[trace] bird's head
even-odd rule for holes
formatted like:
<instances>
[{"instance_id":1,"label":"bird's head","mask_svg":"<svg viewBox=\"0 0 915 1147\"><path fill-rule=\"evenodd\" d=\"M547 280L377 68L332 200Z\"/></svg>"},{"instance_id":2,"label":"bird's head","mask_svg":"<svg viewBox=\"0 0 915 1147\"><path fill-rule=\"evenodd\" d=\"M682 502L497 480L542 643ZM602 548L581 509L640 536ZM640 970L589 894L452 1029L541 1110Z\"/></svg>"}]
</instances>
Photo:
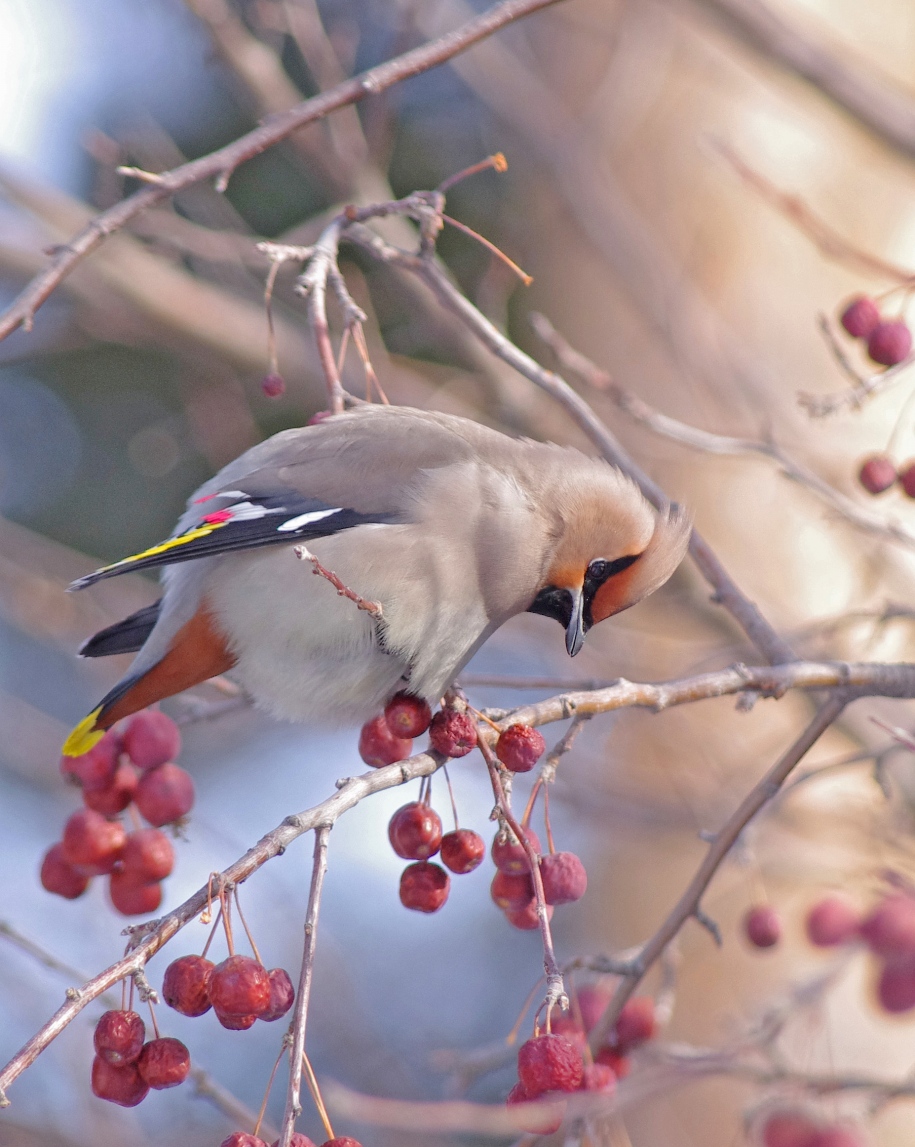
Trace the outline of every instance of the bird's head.
<instances>
[{"instance_id":1,"label":"bird's head","mask_svg":"<svg viewBox=\"0 0 915 1147\"><path fill-rule=\"evenodd\" d=\"M545 579L528 611L557 619L566 629L566 649L572 657L581 650L587 631L597 623L632 606L665 583L683 558L690 538L691 520L683 508L675 507L664 513L656 513L635 485L611 470L612 480L578 489L562 511L559 535Z\"/></svg>"}]
</instances>

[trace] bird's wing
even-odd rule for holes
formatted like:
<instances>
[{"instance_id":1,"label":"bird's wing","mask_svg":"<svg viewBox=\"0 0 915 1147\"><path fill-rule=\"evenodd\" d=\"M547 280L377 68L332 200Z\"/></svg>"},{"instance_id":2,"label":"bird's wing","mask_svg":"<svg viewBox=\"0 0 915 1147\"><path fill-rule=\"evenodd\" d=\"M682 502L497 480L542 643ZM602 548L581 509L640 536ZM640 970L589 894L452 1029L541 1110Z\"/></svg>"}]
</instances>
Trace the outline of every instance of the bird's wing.
<instances>
[{"instance_id":1,"label":"bird's wing","mask_svg":"<svg viewBox=\"0 0 915 1147\"><path fill-rule=\"evenodd\" d=\"M101 630L82 644L78 652L81 657L94 658L139 651L146 641L158 621L162 604L161 600L138 611L126 618Z\"/></svg>"}]
</instances>

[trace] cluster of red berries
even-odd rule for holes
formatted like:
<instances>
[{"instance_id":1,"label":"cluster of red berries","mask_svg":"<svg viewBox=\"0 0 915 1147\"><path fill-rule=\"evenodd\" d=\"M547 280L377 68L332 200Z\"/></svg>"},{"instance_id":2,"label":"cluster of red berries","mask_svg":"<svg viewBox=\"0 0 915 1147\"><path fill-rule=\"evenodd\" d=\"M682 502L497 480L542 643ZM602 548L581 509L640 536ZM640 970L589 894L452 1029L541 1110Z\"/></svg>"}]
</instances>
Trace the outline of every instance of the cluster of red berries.
<instances>
[{"instance_id":1,"label":"cluster of red berries","mask_svg":"<svg viewBox=\"0 0 915 1147\"><path fill-rule=\"evenodd\" d=\"M491 884L491 896L495 904L504 912L509 923L520 930L535 930L539 925L537 906L528 855L523 845L514 838L506 828L498 833L493 842L491 855L497 870ZM522 828L525 838L537 856L548 917L552 916L553 907L576 901L584 895L587 887L587 873L579 857L571 852L552 852L540 856L540 840L530 828Z\"/></svg>"},{"instance_id":2,"label":"cluster of red berries","mask_svg":"<svg viewBox=\"0 0 915 1147\"><path fill-rule=\"evenodd\" d=\"M195 790L190 776L174 762L181 744L178 728L168 716L152 709L135 714L120 730L110 730L86 755L61 758L60 769L65 778L81 788L85 807L74 813L65 824L61 842L54 844L43 858L39 877L45 889L71 900L85 893L93 876L108 875L111 903L124 916L154 913L162 900L161 881L172 872L175 850L161 827L181 820L192 808ZM128 830L117 816L130 808L153 827Z\"/></svg>"},{"instance_id":3,"label":"cluster of red berries","mask_svg":"<svg viewBox=\"0 0 915 1147\"><path fill-rule=\"evenodd\" d=\"M458 828L444 835L441 819L427 800L405 804L392 815L388 828L389 840L394 851L400 858L415 861L405 868L401 876L399 893L402 904L407 908L427 913L435 912L446 902L450 889L450 877L443 867L432 862L430 858L439 854L444 866L455 874L466 874L477 868L485 855L485 843L480 835L471 830Z\"/></svg>"},{"instance_id":4,"label":"cluster of red berries","mask_svg":"<svg viewBox=\"0 0 915 1147\"><path fill-rule=\"evenodd\" d=\"M359 752L366 764L378 769L411 756L413 739L428 731L431 748L450 758L464 757L477 746L476 725L469 715L454 708L444 708L433 716L427 702L413 695L401 692L395 695L386 706L384 712L364 724L360 732Z\"/></svg>"},{"instance_id":5,"label":"cluster of red berries","mask_svg":"<svg viewBox=\"0 0 915 1147\"><path fill-rule=\"evenodd\" d=\"M825 1123L806 1111L796 1109L781 1109L772 1111L764 1117L759 1126L759 1138L764 1147L865 1147L866 1141L860 1130L847 1124Z\"/></svg>"},{"instance_id":6,"label":"cluster of red berries","mask_svg":"<svg viewBox=\"0 0 915 1147\"><path fill-rule=\"evenodd\" d=\"M91 1071L91 1087L95 1096L125 1107L134 1107L144 1099L151 1089L162 1090L177 1086L187 1078L190 1070L190 1057L187 1047L179 1040L169 1037L157 1037L146 1042L144 1024L140 1016L132 1010L111 1010L104 1013L95 1028L94 1037L95 1056Z\"/></svg>"},{"instance_id":7,"label":"cluster of red berries","mask_svg":"<svg viewBox=\"0 0 915 1147\"><path fill-rule=\"evenodd\" d=\"M846 304L840 317L841 325L850 336L866 341L868 357L877 364L888 367L896 365L908 357L912 349L912 333L903 319L884 319L881 315L878 303L870 297L861 295L853 298Z\"/></svg>"},{"instance_id":8,"label":"cluster of red berries","mask_svg":"<svg viewBox=\"0 0 915 1147\"><path fill-rule=\"evenodd\" d=\"M258 1020L272 1022L286 1015L294 1002L294 988L288 973L282 968L267 970L258 959L233 954L216 966L202 955L189 955L178 958L168 965L163 979L162 997L171 1008L188 1017L202 1016L212 1008L221 1025L230 1030L247 1030Z\"/></svg>"},{"instance_id":9,"label":"cluster of red berries","mask_svg":"<svg viewBox=\"0 0 915 1147\"><path fill-rule=\"evenodd\" d=\"M223 1141L220 1147L268 1147L267 1142L255 1135L242 1132L234 1132ZM320 1147L363 1147L355 1138L344 1136L330 1139L323 1143ZM290 1140L290 1147L319 1147L308 1136L298 1132L294 1132ZM279 1140L275 1140L271 1147L279 1147Z\"/></svg>"},{"instance_id":10,"label":"cluster of red berries","mask_svg":"<svg viewBox=\"0 0 915 1147\"><path fill-rule=\"evenodd\" d=\"M902 467L898 467L887 454L874 454L865 459L860 466L858 474L859 483L869 493L875 495L885 492L897 483L908 497L915 498L915 460L909 460Z\"/></svg>"},{"instance_id":11,"label":"cluster of red berries","mask_svg":"<svg viewBox=\"0 0 915 1147\"><path fill-rule=\"evenodd\" d=\"M654 1036L656 1029L655 1005L650 997L637 997L626 1002L606 1044L592 1058L588 1049L588 1036L611 1000L610 994L597 985L582 988L573 999L571 1012L553 1020L550 1034L537 1034L520 1048L518 1056L518 1080L507 1097L507 1104L516 1109L517 1125L523 1130L539 1134L550 1134L558 1129L565 1115L566 1106L564 1095L581 1091L611 1095L618 1080L629 1073L628 1053ZM536 1108L526 1106L536 1101Z\"/></svg>"}]
</instances>

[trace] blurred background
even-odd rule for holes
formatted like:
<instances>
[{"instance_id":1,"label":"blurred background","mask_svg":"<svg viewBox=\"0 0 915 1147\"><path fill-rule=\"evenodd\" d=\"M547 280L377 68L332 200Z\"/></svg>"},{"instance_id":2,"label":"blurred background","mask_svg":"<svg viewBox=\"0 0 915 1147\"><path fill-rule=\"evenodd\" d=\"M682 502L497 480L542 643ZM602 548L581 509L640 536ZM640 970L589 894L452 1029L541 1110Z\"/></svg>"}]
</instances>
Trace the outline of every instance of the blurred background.
<instances>
[{"instance_id":1,"label":"blurred background","mask_svg":"<svg viewBox=\"0 0 915 1147\"><path fill-rule=\"evenodd\" d=\"M65 988L120 955L122 926L99 888L70 904L39 887L38 862L78 802L57 771L60 741L125 667L74 658L83 638L155 598L155 584L135 576L66 596L71 579L166 536L190 491L225 462L267 435L304 421L326 403L292 269L280 273L276 293L279 363L288 391L272 401L259 388L268 366L260 237L307 244L339 204L373 202L426 187L498 150L508 157L508 174L483 173L453 188L447 211L490 238L535 277L527 289L468 236L446 229L439 252L470 298L532 355L556 364L528 321L536 310L618 382L667 414L714 433L775 441L863 512L915 532L915 505L896 489L873 500L855 481L862 455L889 449L899 464L915 455L912 380L906 375L863 407L812 420L797 393L830 394L850 385L816 326L849 295L896 285L822 254L804 233L755 193L720 153L724 142L774 185L800 197L854 247L915 268L914 7L903 0L779 0L567 0L430 73L308 129L235 172L224 196L201 184L142 216L78 268L23 331L0 345L0 919L75 971L54 972L0 934L0 1060L6 1060L61 1002ZM87 219L135 188L118 165L164 170L229 142L262 118L461 22L470 8L450 0L0 0L0 298L6 302ZM811 997L798 989L830 965L803 943L803 911L824 890L842 888L866 905L889 869L914 878L911 756L900 752L887 761L885 795L867 762L833 770L789 793L752 825L703 904L723 930L721 949L696 925L683 930L667 1039L713 1047L738 1038L773 1005L790 1003L787 1061L801 1070L905 1076L913 1069L915 1020L881 1018L872 1002L874 969L860 956ZM385 823L415 791L380 794L344 817L333 832L308 1044L319 1075L374 1095L430 1099L456 1093L455 1063L505 1037L542 967L537 935L513 932L488 900L489 865L453 882L450 902L433 918L402 909ZM739 714L730 698L655 715L635 711L593 721L561 764L552 803L558 845L582 854L591 877L586 899L555 914L560 958L612 952L644 940L677 899L702 855L701 833L715 830L808 718L810 699L792 695ZM763 458L699 454L631 422L603 392L584 390L636 457L694 516L733 576L803 657L894 660L912 656L912 548L860 527ZM165 706L185 727L181 763L193 773L199 796L163 906L172 908L284 817L324 799L336 778L362 771L354 731L285 727L247 710L195 720L214 692ZM526 616L505 627L467 670L472 701L503 708L555 692L562 680L658 680L757 657L688 563L661 593L592 635L573 667L551 620ZM368 321L371 358L390 400L465 414L508 430L587 447L564 413L492 359L414 284L348 251L343 269ZM126 1112L92 1098L88 1080L95 1009L89 1008L14 1086L0 1124L2 1147L215 1146L235 1124L187 1085ZM797 1094L726 1077L633 1089L621 1115L577 1142L621 1147L724 1147L753 1141L745 1123L760 1102ZM245 885L243 902L268 963L297 971L312 849L307 837ZM167 1013L163 1029L188 1043L195 1063L248 1107L257 1109L282 1034L263 1024L244 1034ZM907 726L910 705L862 701L820 743L807 766L887 743L870 716ZM490 836L483 763L472 756L452 767L461 823ZM749 904L770 901L785 915L786 942L765 955L746 948L739 922ZM342 1115L340 1128L377 1147L430 1147L479 1139L361 1129ZM881 1110L868 1124L879 1147L913 1142L915 1115L901 1102ZM194 923L149 966L155 986L169 958L201 948L203 929ZM471 1083L470 1097L496 1103L514 1079L508 1065ZM489 676L555 677L558 686L534 690L474 683ZM828 1116L862 1116L865 1100L851 1092L820 1102ZM445 785L436 777L434 799L448 824ZM275 1122L283 1108L280 1082L267 1111ZM303 1129L322 1139L311 1111Z\"/></svg>"}]
</instances>

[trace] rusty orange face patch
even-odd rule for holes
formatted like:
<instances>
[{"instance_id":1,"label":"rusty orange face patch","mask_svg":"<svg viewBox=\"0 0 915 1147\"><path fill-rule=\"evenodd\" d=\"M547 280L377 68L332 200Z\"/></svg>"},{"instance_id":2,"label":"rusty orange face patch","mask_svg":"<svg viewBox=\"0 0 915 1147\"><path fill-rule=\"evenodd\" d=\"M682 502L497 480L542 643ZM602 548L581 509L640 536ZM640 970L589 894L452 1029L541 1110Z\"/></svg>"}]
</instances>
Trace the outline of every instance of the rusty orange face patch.
<instances>
[{"instance_id":1,"label":"rusty orange face patch","mask_svg":"<svg viewBox=\"0 0 915 1147\"><path fill-rule=\"evenodd\" d=\"M591 602L591 622L595 624L625 609L637 600L637 596L633 594L632 589L639 572L639 564L637 560L627 568L608 578L596 591Z\"/></svg>"}]
</instances>

